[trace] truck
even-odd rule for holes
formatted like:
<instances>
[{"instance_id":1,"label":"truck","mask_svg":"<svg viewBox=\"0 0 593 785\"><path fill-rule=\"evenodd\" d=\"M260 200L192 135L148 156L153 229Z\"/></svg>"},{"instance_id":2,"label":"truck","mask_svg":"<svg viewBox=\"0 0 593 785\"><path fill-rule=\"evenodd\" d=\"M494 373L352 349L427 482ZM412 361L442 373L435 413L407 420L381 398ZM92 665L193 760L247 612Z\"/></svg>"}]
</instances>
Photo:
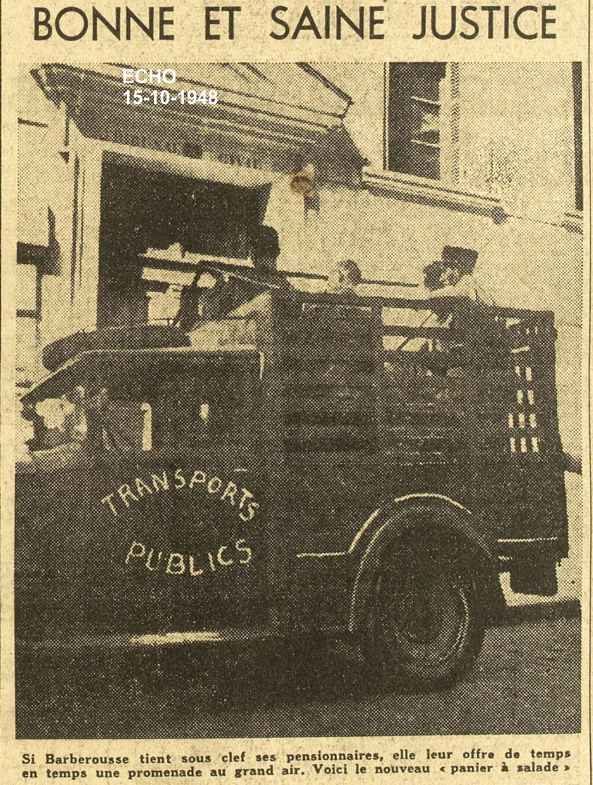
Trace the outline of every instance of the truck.
<instances>
[{"instance_id":1,"label":"truck","mask_svg":"<svg viewBox=\"0 0 593 785\"><path fill-rule=\"evenodd\" d=\"M113 652L288 641L305 642L313 650L326 639L341 638L356 644L374 676L389 684L402 682L433 690L461 679L478 656L486 628L505 610L499 576L508 572L513 591L548 596L557 592L556 566L568 553L566 502L555 384L555 330L552 312L493 307L489 315L496 327L496 345L465 334L461 319L452 327L430 326L420 317L433 307L426 299L380 295L344 295L265 286L223 318L204 321L187 334L177 328L125 327L80 334L53 354L53 371L21 396L24 415L34 427L29 460L16 467L15 589L17 658ZM51 427L52 404L66 411L67 428Z\"/></svg>"}]
</instances>

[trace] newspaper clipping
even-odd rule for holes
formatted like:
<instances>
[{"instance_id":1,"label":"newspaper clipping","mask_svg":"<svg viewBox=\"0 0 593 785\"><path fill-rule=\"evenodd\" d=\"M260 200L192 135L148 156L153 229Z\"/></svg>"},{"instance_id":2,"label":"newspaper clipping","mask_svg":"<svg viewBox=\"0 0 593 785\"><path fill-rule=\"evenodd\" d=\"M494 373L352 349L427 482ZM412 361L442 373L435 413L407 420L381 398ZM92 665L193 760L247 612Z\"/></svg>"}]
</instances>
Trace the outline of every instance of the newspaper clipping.
<instances>
[{"instance_id":1,"label":"newspaper clipping","mask_svg":"<svg viewBox=\"0 0 593 785\"><path fill-rule=\"evenodd\" d=\"M2 281L1 784L68 782L314 784L591 785L590 695L591 470L590 465L590 10L584 2L476 5L391 0L385 3L174 0L168 5L5 1L2 5Z\"/></svg>"}]
</instances>

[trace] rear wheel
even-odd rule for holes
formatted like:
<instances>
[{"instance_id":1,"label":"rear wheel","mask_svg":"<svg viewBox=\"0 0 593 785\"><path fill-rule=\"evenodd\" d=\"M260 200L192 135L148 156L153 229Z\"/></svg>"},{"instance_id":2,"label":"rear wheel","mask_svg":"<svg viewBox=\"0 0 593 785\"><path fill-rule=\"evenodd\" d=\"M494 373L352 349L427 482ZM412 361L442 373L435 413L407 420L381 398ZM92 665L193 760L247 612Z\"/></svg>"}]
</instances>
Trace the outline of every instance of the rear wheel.
<instances>
[{"instance_id":1,"label":"rear wheel","mask_svg":"<svg viewBox=\"0 0 593 785\"><path fill-rule=\"evenodd\" d=\"M369 614L364 653L372 669L381 679L391 683L397 680L422 688L445 686L462 676L473 664L479 652L484 636L484 615L481 611L479 591L479 576L476 563L471 569L469 560L440 549L437 543L404 543L386 559L384 567L378 576Z\"/></svg>"}]
</instances>

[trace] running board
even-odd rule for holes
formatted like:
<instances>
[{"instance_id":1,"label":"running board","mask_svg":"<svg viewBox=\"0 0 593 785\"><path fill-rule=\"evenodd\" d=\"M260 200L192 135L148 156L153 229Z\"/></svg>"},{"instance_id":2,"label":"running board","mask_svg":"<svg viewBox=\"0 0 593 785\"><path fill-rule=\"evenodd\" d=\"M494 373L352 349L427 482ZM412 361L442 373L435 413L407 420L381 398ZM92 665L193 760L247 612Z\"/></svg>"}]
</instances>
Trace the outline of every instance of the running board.
<instances>
[{"instance_id":1,"label":"running board","mask_svg":"<svg viewBox=\"0 0 593 785\"><path fill-rule=\"evenodd\" d=\"M51 638L40 641L28 641L18 640L16 645L23 649L34 651L42 650L75 652L90 649L124 649L161 648L200 645L241 644L283 637L275 626L254 627L176 632L104 635L74 635L69 639L59 639Z\"/></svg>"}]
</instances>

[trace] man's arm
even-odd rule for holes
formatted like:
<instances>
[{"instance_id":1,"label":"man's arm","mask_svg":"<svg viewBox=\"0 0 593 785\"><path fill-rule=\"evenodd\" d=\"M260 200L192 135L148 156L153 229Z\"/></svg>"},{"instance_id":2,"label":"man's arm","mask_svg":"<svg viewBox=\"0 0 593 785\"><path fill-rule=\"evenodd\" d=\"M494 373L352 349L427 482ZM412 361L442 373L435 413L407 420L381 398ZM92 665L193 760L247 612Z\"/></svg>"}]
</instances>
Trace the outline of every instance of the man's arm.
<instances>
[{"instance_id":1,"label":"man's arm","mask_svg":"<svg viewBox=\"0 0 593 785\"><path fill-rule=\"evenodd\" d=\"M430 300L439 300L449 298L468 300L474 302L476 298L475 286L469 277L463 277L457 284L445 286L427 293Z\"/></svg>"}]
</instances>

